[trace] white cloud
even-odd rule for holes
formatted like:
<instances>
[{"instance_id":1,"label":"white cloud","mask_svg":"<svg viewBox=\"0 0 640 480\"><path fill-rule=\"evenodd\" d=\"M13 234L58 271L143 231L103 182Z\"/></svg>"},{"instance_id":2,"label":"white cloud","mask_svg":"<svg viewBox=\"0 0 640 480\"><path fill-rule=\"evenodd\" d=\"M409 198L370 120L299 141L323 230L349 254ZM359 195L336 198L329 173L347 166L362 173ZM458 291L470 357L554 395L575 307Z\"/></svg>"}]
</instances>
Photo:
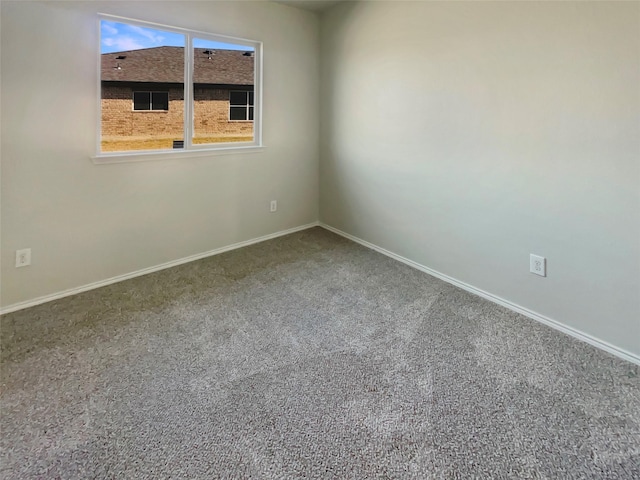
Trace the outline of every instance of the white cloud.
<instances>
[{"instance_id":1,"label":"white cloud","mask_svg":"<svg viewBox=\"0 0 640 480\"><path fill-rule=\"evenodd\" d=\"M163 36L157 34L152 30L133 25L127 25L128 29L133 33L137 34L144 37L154 44L157 45L161 43L164 38Z\"/></svg>"},{"instance_id":2,"label":"white cloud","mask_svg":"<svg viewBox=\"0 0 640 480\"><path fill-rule=\"evenodd\" d=\"M118 29L116 28L111 24L106 22L102 22L102 32L108 35L115 35L118 33Z\"/></svg>"},{"instance_id":3,"label":"white cloud","mask_svg":"<svg viewBox=\"0 0 640 480\"><path fill-rule=\"evenodd\" d=\"M140 49L145 47L132 38L127 36L119 36L117 37L111 37L103 39L102 44L108 47L113 47L121 51L129 50L133 50Z\"/></svg>"}]
</instances>

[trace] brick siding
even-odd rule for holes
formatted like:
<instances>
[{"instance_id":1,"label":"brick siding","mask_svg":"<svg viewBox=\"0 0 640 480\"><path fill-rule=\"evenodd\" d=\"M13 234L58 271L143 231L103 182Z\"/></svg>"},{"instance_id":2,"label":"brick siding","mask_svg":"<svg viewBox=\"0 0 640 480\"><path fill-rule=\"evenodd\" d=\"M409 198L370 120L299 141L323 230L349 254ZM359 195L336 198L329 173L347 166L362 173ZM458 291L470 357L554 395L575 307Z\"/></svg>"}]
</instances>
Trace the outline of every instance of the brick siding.
<instances>
[{"instance_id":1,"label":"brick siding","mask_svg":"<svg viewBox=\"0 0 640 480\"><path fill-rule=\"evenodd\" d=\"M253 131L253 121L229 121L229 90L225 89L212 89L196 88L194 92L194 128L196 136L203 135L251 135Z\"/></svg>"},{"instance_id":2,"label":"brick siding","mask_svg":"<svg viewBox=\"0 0 640 480\"><path fill-rule=\"evenodd\" d=\"M183 121L184 103L182 87L156 90L169 92L169 111L133 111L133 88L128 86L110 86L102 86L102 137L137 137L156 136L182 138L184 126ZM229 121L229 90L223 89L196 88L194 94L194 127L196 136L218 136L251 135L253 131L253 121ZM141 92L149 90L141 88Z\"/></svg>"}]
</instances>

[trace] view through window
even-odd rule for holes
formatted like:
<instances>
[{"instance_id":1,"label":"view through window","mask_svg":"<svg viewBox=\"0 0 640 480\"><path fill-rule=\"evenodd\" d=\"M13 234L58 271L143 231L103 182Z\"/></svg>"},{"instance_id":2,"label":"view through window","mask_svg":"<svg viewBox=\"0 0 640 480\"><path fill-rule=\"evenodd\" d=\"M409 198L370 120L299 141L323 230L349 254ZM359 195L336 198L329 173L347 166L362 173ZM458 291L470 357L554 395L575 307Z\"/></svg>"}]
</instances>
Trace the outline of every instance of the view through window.
<instances>
[{"instance_id":1,"label":"view through window","mask_svg":"<svg viewBox=\"0 0 640 480\"><path fill-rule=\"evenodd\" d=\"M122 152L212 147L229 144L255 141L254 99L256 95L256 64L257 42L230 42L225 38L177 29L152 27L145 24L123 22L112 19L100 19L101 47L101 66L100 89L101 94L100 141L99 152Z\"/></svg>"}]
</instances>

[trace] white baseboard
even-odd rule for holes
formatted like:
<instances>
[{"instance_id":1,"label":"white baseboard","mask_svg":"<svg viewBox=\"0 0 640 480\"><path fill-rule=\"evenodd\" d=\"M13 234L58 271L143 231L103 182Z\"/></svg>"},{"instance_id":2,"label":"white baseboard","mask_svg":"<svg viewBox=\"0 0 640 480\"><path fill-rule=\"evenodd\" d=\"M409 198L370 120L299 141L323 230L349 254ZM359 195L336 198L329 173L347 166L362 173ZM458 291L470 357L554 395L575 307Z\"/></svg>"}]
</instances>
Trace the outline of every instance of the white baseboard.
<instances>
[{"instance_id":1,"label":"white baseboard","mask_svg":"<svg viewBox=\"0 0 640 480\"><path fill-rule=\"evenodd\" d=\"M425 266L340 230L320 222L319 226L364 246L410 266L474 294L528 317L596 347L625 360L640 365L640 356L634 354L562 323L480 289Z\"/></svg>"},{"instance_id":2,"label":"white baseboard","mask_svg":"<svg viewBox=\"0 0 640 480\"><path fill-rule=\"evenodd\" d=\"M314 227L319 225L319 221L308 224L241 242L175 260L151 267L88 284L30 300L10 305L6 307L0 308L0 315L20 310L87 291L169 268L226 252L296 232Z\"/></svg>"},{"instance_id":3,"label":"white baseboard","mask_svg":"<svg viewBox=\"0 0 640 480\"><path fill-rule=\"evenodd\" d=\"M451 277L340 230L320 222L314 222L308 224L230 245L198 254L186 257L104 280L96 282L0 308L0 315L20 310L112 284L215 255L318 226L323 228L394 259L442 280L544 324L603 350L627 361L640 365L640 356L634 354L562 323Z\"/></svg>"}]
</instances>

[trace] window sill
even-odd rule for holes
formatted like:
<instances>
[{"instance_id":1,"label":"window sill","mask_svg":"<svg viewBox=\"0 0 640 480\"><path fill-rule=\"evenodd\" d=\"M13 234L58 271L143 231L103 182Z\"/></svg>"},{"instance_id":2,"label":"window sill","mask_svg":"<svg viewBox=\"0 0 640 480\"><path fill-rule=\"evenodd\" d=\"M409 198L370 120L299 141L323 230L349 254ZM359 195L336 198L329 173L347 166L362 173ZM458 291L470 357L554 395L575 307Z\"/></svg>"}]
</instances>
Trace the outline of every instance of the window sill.
<instances>
[{"instance_id":1,"label":"window sill","mask_svg":"<svg viewBox=\"0 0 640 480\"><path fill-rule=\"evenodd\" d=\"M182 150L183 149L169 150L141 151L131 152L122 152L104 153L91 157L94 164L102 164L125 163L173 159L181 159L223 155L257 153L264 151L264 146L251 145L249 146L234 146L206 149Z\"/></svg>"}]
</instances>

